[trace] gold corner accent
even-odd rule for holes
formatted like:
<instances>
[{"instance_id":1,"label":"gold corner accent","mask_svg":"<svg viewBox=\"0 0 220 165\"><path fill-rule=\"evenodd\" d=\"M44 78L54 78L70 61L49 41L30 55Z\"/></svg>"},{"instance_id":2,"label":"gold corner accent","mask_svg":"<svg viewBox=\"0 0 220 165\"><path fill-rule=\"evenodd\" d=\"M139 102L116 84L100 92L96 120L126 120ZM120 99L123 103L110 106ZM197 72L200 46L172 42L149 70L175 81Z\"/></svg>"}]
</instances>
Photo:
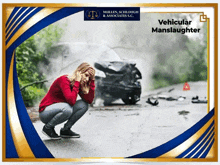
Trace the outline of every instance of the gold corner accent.
<instances>
[{"instance_id":1,"label":"gold corner accent","mask_svg":"<svg viewBox=\"0 0 220 165\"><path fill-rule=\"evenodd\" d=\"M9 29L11 29L11 30L10 34L9 32L10 30L7 31L6 35L9 35L6 37L6 41L14 31L26 17L27 17L38 8L35 8L33 9L25 16L17 23L18 24L14 26L16 27L12 27L12 25ZM12 29L10 28L14 28Z\"/></svg>"},{"instance_id":2,"label":"gold corner accent","mask_svg":"<svg viewBox=\"0 0 220 165\"><path fill-rule=\"evenodd\" d=\"M200 15L200 22L207 22L207 18L208 20L207 15L203 14L204 15Z\"/></svg>"},{"instance_id":3,"label":"gold corner accent","mask_svg":"<svg viewBox=\"0 0 220 165\"><path fill-rule=\"evenodd\" d=\"M18 19L22 17L22 16L29 8L28 6L17 18L13 21L10 27L8 25L7 29L8 28L6 31L6 36L7 34L13 27Z\"/></svg>"}]
</instances>

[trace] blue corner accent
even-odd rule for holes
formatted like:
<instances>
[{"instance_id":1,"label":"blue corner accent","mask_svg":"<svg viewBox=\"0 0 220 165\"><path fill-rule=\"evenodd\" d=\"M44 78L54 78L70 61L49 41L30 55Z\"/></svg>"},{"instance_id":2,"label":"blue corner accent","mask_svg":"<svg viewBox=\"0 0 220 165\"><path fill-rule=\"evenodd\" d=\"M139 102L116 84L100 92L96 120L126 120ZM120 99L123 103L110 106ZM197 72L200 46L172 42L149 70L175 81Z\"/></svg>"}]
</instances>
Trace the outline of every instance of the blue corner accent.
<instances>
[{"instance_id":1,"label":"blue corner accent","mask_svg":"<svg viewBox=\"0 0 220 165\"><path fill-rule=\"evenodd\" d=\"M199 157L203 152L204 150L205 152L205 149L208 145L211 140L212 140L214 136L214 132L211 136L212 137L208 137L210 138L204 143L203 142L204 146L196 153L197 154L192 157L194 158L199 158Z\"/></svg>"},{"instance_id":2,"label":"blue corner accent","mask_svg":"<svg viewBox=\"0 0 220 165\"><path fill-rule=\"evenodd\" d=\"M209 133L207 137L206 135L206 138L193 150L190 154L185 157L186 158L191 158L194 154L200 150L203 145L210 136L210 135L215 133L213 133L214 129L213 127L212 132Z\"/></svg>"},{"instance_id":3,"label":"blue corner accent","mask_svg":"<svg viewBox=\"0 0 220 165\"><path fill-rule=\"evenodd\" d=\"M8 30L12 25L15 21L26 8L27 10L27 7L22 7L21 10L18 11L18 12L14 17L7 28L6 29L6 33Z\"/></svg>"},{"instance_id":4,"label":"blue corner accent","mask_svg":"<svg viewBox=\"0 0 220 165\"><path fill-rule=\"evenodd\" d=\"M27 22L31 17L43 9L43 7L40 7L38 8L28 15L15 29L11 34L10 33L12 29L7 33L6 38L8 37L7 41L6 39L6 45L14 35L20 28L23 24ZM10 34L9 38L8 36ZM30 9L27 11L28 12Z\"/></svg>"},{"instance_id":5,"label":"blue corner accent","mask_svg":"<svg viewBox=\"0 0 220 165\"><path fill-rule=\"evenodd\" d=\"M213 139L209 146L206 150L202 155L200 158L205 158L210 150L214 143L214 139Z\"/></svg>"},{"instance_id":6,"label":"blue corner accent","mask_svg":"<svg viewBox=\"0 0 220 165\"><path fill-rule=\"evenodd\" d=\"M202 140L207 134L213 126L214 124L214 120L207 129L199 139L191 146L185 151L183 153L176 157L177 158L182 158L193 150ZM213 128L210 133L213 132L214 128ZM210 135L209 133L208 137Z\"/></svg>"},{"instance_id":7,"label":"blue corner accent","mask_svg":"<svg viewBox=\"0 0 220 165\"><path fill-rule=\"evenodd\" d=\"M18 25L18 24L24 17L28 16L29 13L34 9L35 9L35 7L31 7L23 13L19 18L20 19L16 19L18 20L14 23L13 27L11 27L10 31L8 27L7 29L6 32L6 39L8 36L14 28L14 27Z\"/></svg>"},{"instance_id":8,"label":"blue corner accent","mask_svg":"<svg viewBox=\"0 0 220 165\"><path fill-rule=\"evenodd\" d=\"M6 27L14 15L18 10L20 7L15 7L9 17L7 21L6 22Z\"/></svg>"}]
</instances>

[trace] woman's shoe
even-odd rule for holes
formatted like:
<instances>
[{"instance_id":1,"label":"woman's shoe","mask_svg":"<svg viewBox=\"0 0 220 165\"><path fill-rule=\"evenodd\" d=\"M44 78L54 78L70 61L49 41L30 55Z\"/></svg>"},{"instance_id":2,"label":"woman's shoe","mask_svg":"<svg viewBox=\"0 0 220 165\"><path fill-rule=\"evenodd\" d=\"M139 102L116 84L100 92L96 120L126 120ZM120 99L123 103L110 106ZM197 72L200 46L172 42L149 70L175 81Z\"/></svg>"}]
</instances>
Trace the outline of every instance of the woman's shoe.
<instances>
[{"instance_id":1,"label":"woman's shoe","mask_svg":"<svg viewBox=\"0 0 220 165\"><path fill-rule=\"evenodd\" d=\"M62 129L60 131L60 136L63 138L80 138L80 135L74 132L69 129L66 130Z\"/></svg>"},{"instance_id":2,"label":"woman's shoe","mask_svg":"<svg viewBox=\"0 0 220 165\"><path fill-rule=\"evenodd\" d=\"M57 135L54 129L55 128L49 128L49 129L45 127L47 126L44 126L42 132L43 134L52 139L61 139L61 137Z\"/></svg>"}]
</instances>

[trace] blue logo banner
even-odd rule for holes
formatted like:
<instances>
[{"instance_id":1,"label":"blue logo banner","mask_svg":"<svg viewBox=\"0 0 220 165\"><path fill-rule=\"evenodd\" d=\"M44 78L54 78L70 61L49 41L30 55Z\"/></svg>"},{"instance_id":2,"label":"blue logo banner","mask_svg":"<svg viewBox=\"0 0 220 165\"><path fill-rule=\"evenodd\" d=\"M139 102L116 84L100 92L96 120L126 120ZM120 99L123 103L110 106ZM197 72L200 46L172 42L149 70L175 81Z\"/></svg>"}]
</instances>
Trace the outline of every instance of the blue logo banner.
<instances>
[{"instance_id":1,"label":"blue logo banner","mask_svg":"<svg viewBox=\"0 0 220 165\"><path fill-rule=\"evenodd\" d=\"M140 19L140 7L85 7L84 10L84 20L87 21L139 21Z\"/></svg>"}]
</instances>

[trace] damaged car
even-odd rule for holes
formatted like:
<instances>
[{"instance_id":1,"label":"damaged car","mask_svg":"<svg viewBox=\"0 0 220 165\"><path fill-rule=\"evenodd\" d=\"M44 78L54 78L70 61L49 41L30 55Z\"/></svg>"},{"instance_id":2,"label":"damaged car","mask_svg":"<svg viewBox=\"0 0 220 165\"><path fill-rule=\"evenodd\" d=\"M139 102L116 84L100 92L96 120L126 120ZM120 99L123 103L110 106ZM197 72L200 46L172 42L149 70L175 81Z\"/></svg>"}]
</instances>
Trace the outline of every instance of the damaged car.
<instances>
[{"instance_id":1,"label":"damaged car","mask_svg":"<svg viewBox=\"0 0 220 165\"><path fill-rule=\"evenodd\" d=\"M96 98L102 98L104 101L104 105L108 104L117 99L122 99L122 101L126 104L135 104L140 100L141 90L141 84L139 80L143 77L142 76L140 72L137 68L135 63L128 62L124 61L99 61L94 64L97 73L96 78ZM100 71L104 73L101 77L100 75Z\"/></svg>"}]
</instances>

